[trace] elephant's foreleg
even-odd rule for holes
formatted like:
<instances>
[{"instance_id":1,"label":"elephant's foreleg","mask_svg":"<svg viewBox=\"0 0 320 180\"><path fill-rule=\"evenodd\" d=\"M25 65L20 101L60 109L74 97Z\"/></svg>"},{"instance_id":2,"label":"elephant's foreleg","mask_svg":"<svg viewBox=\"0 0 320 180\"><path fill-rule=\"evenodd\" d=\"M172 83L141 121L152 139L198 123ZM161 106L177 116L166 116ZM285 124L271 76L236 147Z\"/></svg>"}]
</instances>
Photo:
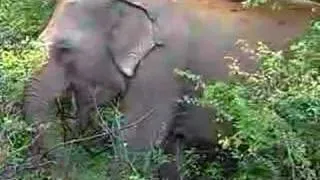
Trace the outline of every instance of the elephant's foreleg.
<instances>
[{"instance_id":1,"label":"elephant's foreleg","mask_svg":"<svg viewBox=\"0 0 320 180\"><path fill-rule=\"evenodd\" d=\"M181 173L181 167L183 164L183 138L179 137L176 138L175 147L175 162L177 169L179 173L179 176L180 180L181 180L185 179L183 177L183 173Z\"/></svg>"},{"instance_id":2,"label":"elephant's foreleg","mask_svg":"<svg viewBox=\"0 0 320 180\"><path fill-rule=\"evenodd\" d=\"M167 142L163 148L164 148L166 154L169 154L174 156L174 160L169 161L162 164L161 165L158 170L159 170L159 175L162 179L173 180L183 180L184 178L182 172L181 173L183 162L183 146L184 148L183 141L183 137L179 136L178 137L173 135L167 139Z\"/></svg>"}]
</instances>

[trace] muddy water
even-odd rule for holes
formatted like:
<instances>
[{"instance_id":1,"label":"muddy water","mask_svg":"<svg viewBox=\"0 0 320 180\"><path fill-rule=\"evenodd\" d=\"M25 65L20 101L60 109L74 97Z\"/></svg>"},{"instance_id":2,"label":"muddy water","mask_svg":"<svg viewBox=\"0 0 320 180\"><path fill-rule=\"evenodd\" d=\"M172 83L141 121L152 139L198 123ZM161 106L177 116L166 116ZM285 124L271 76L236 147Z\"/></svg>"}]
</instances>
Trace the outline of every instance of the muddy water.
<instances>
[{"instance_id":1,"label":"muddy water","mask_svg":"<svg viewBox=\"0 0 320 180\"><path fill-rule=\"evenodd\" d=\"M190 33L191 37L194 37L194 43L190 47L190 57L198 60L197 62L193 62L190 66L194 67L195 72L200 72L205 75L219 79L224 79L228 73L226 62L223 58L226 55L231 55L239 59L242 68L247 71L251 71L255 69L256 65L255 61L249 59L249 54L245 54L235 47L234 43L239 39L244 39L254 46L257 41L261 41L267 44L275 50L286 48L289 42L305 31L309 24L311 19L319 16L319 11L312 12L311 7L303 6L294 6L296 5L286 6L280 10L273 10L269 7L263 7L251 9L242 9L241 4L223 0L186 0L179 2L179 9L192 14L190 20L194 24Z\"/></svg>"},{"instance_id":2,"label":"muddy water","mask_svg":"<svg viewBox=\"0 0 320 180\"><path fill-rule=\"evenodd\" d=\"M273 10L266 6L258 8L244 10L239 3L235 3L225 0L186 0L183 5L187 8L192 8L195 13L205 24L212 24L211 26L217 30L223 31L232 34L237 34L248 39L264 39L269 41L276 45L280 45L304 31L308 24L310 19L313 17L319 16L319 12L312 12L311 7L301 6L286 6L281 10Z\"/></svg>"}]
</instances>

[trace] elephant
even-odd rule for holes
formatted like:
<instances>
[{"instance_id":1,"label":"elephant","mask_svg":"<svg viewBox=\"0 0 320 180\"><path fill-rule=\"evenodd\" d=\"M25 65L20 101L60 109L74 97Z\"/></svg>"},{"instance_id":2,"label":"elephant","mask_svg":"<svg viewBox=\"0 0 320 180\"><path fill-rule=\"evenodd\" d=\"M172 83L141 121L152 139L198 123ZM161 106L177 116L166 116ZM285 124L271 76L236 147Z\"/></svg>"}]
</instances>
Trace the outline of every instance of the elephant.
<instances>
[{"instance_id":1,"label":"elephant","mask_svg":"<svg viewBox=\"0 0 320 180\"><path fill-rule=\"evenodd\" d=\"M68 88L72 87L77 101L77 117L80 122L80 129L84 130L90 122L89 114L95 107L119 98L121 103L121 109L129 125L135 125L123 130L125 140L130 150L137 151L149 150L154 147L161 147L174 154L178 154L183 144L189 145L198 144L213 146L217 144L217 131L220 125L211 120L208 111L194 107L188 109L188 114L181 119L177 118L177 100L186 94L189 87L179 80L173 72L176 68L181 69L188 69L197 74L201 74L204 79L213 79L219 81L225 81L229 80L228 71L228 64L223 57L227 55L236 56L240 61L240 65L245 71L252 72L257 69L257 62L251 59L248 54L242 52L233 44L239 39L245 39L252 43L262 41L267 43L274 49L281 49L286 47L290 41L296 37L308 27L308 22L315 16L309 7L287 8L277 11L266 8L243 9L239 3L225 0L205 1L188 0L184 1L154 0L59 0L55 10L54 16L49 24L50 28L45 30L44 36L48 45L49 56L47 64L26 89L24 108L26 118L38 124L38 133L42 134L45 132L43 124L48 122L49 105ZM140 117L145 117L142 121L137 121Z\"/></svg>"}]
</instances>

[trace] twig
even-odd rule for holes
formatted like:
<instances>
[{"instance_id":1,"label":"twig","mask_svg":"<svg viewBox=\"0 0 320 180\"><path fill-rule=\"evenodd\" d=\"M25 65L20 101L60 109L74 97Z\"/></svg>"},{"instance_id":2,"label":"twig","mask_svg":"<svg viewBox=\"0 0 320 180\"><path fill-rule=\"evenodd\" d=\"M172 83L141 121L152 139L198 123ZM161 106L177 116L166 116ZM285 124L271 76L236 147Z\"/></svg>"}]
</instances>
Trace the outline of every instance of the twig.
<instances>
[{"instance_id":1,"label":"twig","mask_svg":"<svg viewBox=\"0 0 320 180\"><path fill-rule=\"evenodd\" d=\"M12 168L14 168L14 169L12 173L13 174L8 175L4 175L9 171L10 171L10 169L6 170L3 170L0 174L0 179L3 178L7 179L8 180L12 179L13 180L17 179L13 177L15 176L15 175L25 170L30 170L38 168L43 167L50 164L55 164L55 162L53 161L49 161L35 165L29 165L31 164L27 162L16 166Z\"/></svg>"},{"instance_id":2,"label":"twig","mask_svg":"<svg viewBox=\"0 0 320 180\"><path fill-rule=\"evenodd\" d=\"M34 169L45 166L51 164L56 164L55 161L49 161L36 165L32 165L25 167L22 169L19 170L21 171L25 169L30 169L28 170L33 169Z\"/></svg>"},{"instance_id":3,"label":"twig","mask_svg":"<svg viewBox=\"0 0 320 180\"><path fill-rule=\"evenodd\" d=\"M96 99L97 87L92 94L91 90L90 92L90 88L89 91L92 97L96 112L98 115L101 121L102 119L103 121L103 118L98 109L98 107ZM112 138L116 137L115 136L115 135L110 128L106 127L102 127L106 129L107 129L107 133L111 134Z\"/></svg>"},{"instance_id":4,"label":"twig","mask_svg":"<svg viewBox=\"0 0 320 180\"><path fill-rule=\"evenodd\" d=\"M119 129L119 131L125 130L135 126L140 123L148 117L154 112L154 108L153 108L150 110L143 116L136 121L127 125L122 128Z\"/></svg>"},{"instance_id":5,"label":"twig","mask_svg":"<svg viewBox=\"0 0 320 180\"><path fill-rule=\"evenodd\" d=\"M108 135L110 135L110 132L106 132L102 133L87 137L78 139L74 139L66 142L60 143L56 145L50 149L41 156L41 158L47 154L58 148L62 146L69 145L77 143L91 140ZM149 117L154 111L153 107L152 109L148 111L145 115L141 117L136 121L125 126L117 130L118 131L122 131L130 128L135 126L143 121ZM114 131L111 132L114 133Z\"/></svg>"}]
</instances>

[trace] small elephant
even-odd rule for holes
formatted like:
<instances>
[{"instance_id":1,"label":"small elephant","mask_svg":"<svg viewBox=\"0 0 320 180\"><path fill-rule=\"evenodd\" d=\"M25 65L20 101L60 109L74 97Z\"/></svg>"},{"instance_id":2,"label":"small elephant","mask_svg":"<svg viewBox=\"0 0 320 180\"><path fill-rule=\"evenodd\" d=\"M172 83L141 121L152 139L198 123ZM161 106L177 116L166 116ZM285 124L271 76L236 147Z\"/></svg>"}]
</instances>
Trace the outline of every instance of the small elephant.
<instances>
[{"instance_id":1,"label":"small elephant","mask_svg":"<svg viewBox=\"0 0 320 180\"><path fill-rule=\"evenodd\" d=\"M123 130L125 139L130 149L140 151L149 149L155 146L162 146L169 151L176 146L177 139L183 137L182 144L216 144L216 124L209 119L208 112L197 109L192 110L181 122L175 118L176 108L176 102L184 93L185 85L179 81L174 73L174 69L189 69L194 73L201 74L204 79L213 79L223 81L228 80L228 64L224 59L224 55L232 55L240 59L240 66L246 71L254 71L256 67L256 61L249 58L249 54L243 53L233 44L240 38L252 43L259 41L267 42L275 49L285 48L289 41L307 28L309 20L313 17L312 13L308 8L294 9L284 9L276 12L266 8L232 11L233 8L242 9L238 3L222 0L217 0L212 2L213 7L193 0L187 1L143 0L136 1L124 0L62 0L58 2L54 17L50 23L50 27L43 36L50 42L48 64L38 76L37 81L33 81L27 91L25 99L25 114L27 119L31 119L39 124L47 122L49 105L68 88L73 87L77 103L77 116L81 123L81 130L85 130L90 121L89 113L95 107L111 101L117 97L121 98L122 111L130 124L135 124L137 120L152 111L145 119L134 126Z\"/></svg>"}]
</instances>

